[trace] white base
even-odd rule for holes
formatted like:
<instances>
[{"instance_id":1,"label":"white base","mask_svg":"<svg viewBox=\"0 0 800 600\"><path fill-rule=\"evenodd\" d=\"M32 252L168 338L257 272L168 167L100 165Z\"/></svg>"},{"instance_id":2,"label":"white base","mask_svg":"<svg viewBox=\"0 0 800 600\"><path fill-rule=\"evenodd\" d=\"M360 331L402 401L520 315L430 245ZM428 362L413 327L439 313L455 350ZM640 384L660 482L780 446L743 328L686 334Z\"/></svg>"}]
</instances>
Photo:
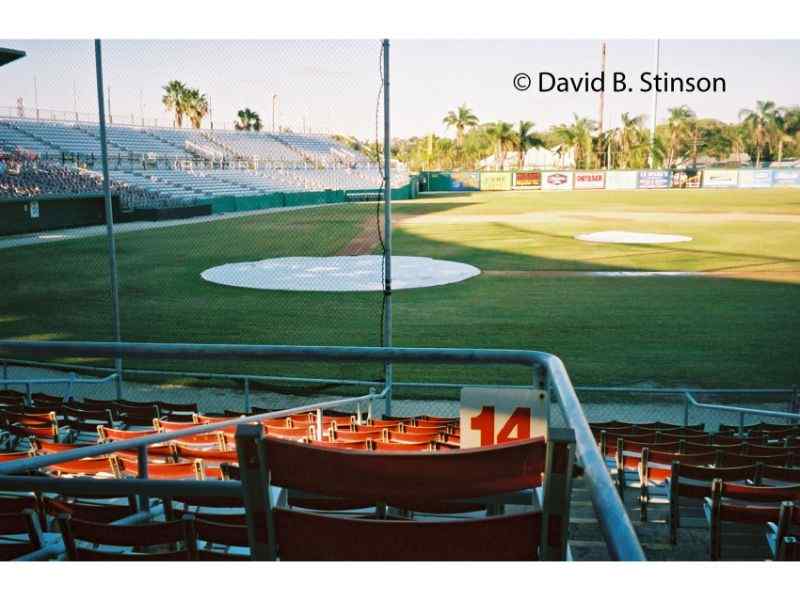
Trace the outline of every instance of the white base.
<instances>
[{"instance_id":1,"label":"white base","mask_svg":"<svg viewBox=\"0 0 800 600\"><path fill-rule=\"evenodd\" d=\"M674 243L691 241L693 239L688 236L618 231L604 231L587 234L582 234L574 237L579 240L593 242L633 244L655 244Z\"/></svg>"},{"instance_id":2,"label":"white base","mask_svg":"<svg viewBox=\"0 0 800 600\"><path fill-rule=\"evenodd\" d=\"M284 257L251 262L225 264L208 269L200 274L204 280L223 285L253 289L299 291L382 291L383 285L382 256L377 255L359 256L307 257ZM480 274L480 270L468 264L420 257L394 256L392 260L392 290L431 287L459 282Z\"/></svg>"}]
</instances>

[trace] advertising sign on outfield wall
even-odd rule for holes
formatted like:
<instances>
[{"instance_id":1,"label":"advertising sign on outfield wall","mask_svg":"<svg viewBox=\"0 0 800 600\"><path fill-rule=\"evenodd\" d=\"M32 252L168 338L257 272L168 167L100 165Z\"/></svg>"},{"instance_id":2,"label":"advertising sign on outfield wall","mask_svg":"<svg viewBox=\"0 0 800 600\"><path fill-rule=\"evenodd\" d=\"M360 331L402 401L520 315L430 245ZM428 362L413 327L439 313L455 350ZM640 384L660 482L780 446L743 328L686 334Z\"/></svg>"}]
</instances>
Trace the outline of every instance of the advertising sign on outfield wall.
<instances>
[{"instance_id":1,"label":"advertising sign on outfield wall","mask_svg":"<svg viewBox=\"0 0 800 600\"><path fill-rule=\"evenodd\" d=\"M612 171L607 171L606 178L606 189L634 189L637 187L638 175L638 171Z\"/></svg>"},{"instance_id":2,"label":"advertising sign on outfield wall","mask_svg":"<svg viewBox=\"0 0 800 600\"><path fill-rule=\"evenodd\" d=\"M509 171L505 172L480 172L480 189L483 191L500 191L511 190L512 184L512 172Z\"/></svg>"},{"instance_id":3,"label":"advertising sign on outfield wall","mask_svg":"<svg viewBox=\"0 0 800 600\"><path fill-rule=\"evenodd\" d=\"M773 186L800 186L800 169L772 169L772 178Z\"/></svg>"},{"instance_id":4,"label":"advertising sign on outfield wall","mask_svg":"<svg viewBox=\"0 0 800 600\"><path fill-rule=\"evenodd\" d=\"M542 188L546 190L571 190L573 186L573 171L551 171L542 173Z\"/></svg>"},{"instance_id":5,"label":"advertising sign on outfield wall","mask_svg":"<svg viewBox=\"0 0 800 600\"><path fill-rule=\"evenodd\" d=\"M755 188L772 187L772 172L767 169L749 169L739 171L738 186L742 188Z\"/></svg>"},{"instance_id":6,"label":"advertising sign on outfield wall","mask_svg":"<svg viewBox=\"0 0 800 600\"><path fill-rule=\"evenodd\" d=\"M695 174L691 175L684 171L673 171L672 176L671 187L676 188L699 188L701 183L701 172L696 172Z\"/></svg>"},{"instance_id":7,"label":"advertising sign on outfield wall","mask_svg":"<svg viewBox=\"0 0 800 600\"><path fill-rule=\"evenodd\" d=\"M606 173L603 171L576 171L574 177L574 189L601 189L605 188L606 178Z\"/></svg>"},{"instance_id":8,"label":"advertising sign on outfield wall","mask_svg":"<svg viewBox=\"0 0 800 600\"><path fill-rule=\"evenodd\" d=\"M702 187L709 188L719 188L736 187L738 184L738 171L731 169L707 169L703 171Z\"/></svg>"},{"instance_id":9,"label":"advertising sign on outfield wall","mask_svg":"<svg viewBox=\"0 0 800 600\"><path fill-rule=\"evenodd\" d=\"M660 189L669 188L671 185L671 172L667 170L643 170L638 172L637 183L637 187L641 189Z\"/></svg>"},{"instance_id":10,"label":"advertising sign on outfield wall","mask_svg":"<svg viewBox=\"0 0 800 600\"><path fill-rule=\"evenodd\" d=\"M472 191L480 189L480 177L478 172L471 172L454 172L451 174L452 182L452 189L455 191Z\"/></svg>"},{"instance_id":11,"label":"advertising sign on outfield wall","mask_svg":"<svg viewBox=\"0 0 800 600\"><path fill-rule=\"evenodd\" d=\"M516 189L537 189L541 188L541 179L542 173L539 171L522 171L514 173L514 178L513 187Z\"/></svg>"}]
</instances>

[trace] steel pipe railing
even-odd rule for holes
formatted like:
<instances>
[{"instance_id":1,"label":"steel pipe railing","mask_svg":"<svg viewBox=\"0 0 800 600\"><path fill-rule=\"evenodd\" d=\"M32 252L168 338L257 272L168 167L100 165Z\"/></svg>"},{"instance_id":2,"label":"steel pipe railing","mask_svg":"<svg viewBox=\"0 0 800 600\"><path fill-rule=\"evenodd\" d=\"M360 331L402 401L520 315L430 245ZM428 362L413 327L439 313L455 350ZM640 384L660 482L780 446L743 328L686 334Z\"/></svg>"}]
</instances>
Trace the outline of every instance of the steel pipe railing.
<instances>
[{"instance_id":1,"label":"steel pipe railing","mask_svg":"<svg viewBox=\"0 0 800 600\"><path fill-rule=\"evenodd\" d=\"M0 341L0 353L42 356L157 359L162 358L185 359L221 359L234 360L251 359L301 361L317 360L338 362L476 364L510 364L531 368L533 385L548 388L558 402L569 426L575 431L577 452L582 462L596 512L611 558L617 560L643 561L645 557L627 513L612 482L562 361L551 354L536 351L472 349L344 347L207 344L173 344L109 342L46 342ZM165 433L112 443L98 449L100 454L167 441L181 436L213 431L237 423L253 422L263 419L265 415L255 415L228 421L200 426L178 432ZM151 483L168 484L187 483L210 485L221 482L155 482L139 479L115 481L93 480L115 490L114 484L124 483L132 493L156 496L159 491L140 487ZM29 458L0 465L0 475L53 464L52 456ZM91 456L86 448L61 453L55 462ZM301 410L317 410L341 401L333 401L304 406ZM0 477L0 489L7 488L10 479L32 479ZM295 409L270 413L270 417L288 414Z\"/></svg>"}]
</instances>

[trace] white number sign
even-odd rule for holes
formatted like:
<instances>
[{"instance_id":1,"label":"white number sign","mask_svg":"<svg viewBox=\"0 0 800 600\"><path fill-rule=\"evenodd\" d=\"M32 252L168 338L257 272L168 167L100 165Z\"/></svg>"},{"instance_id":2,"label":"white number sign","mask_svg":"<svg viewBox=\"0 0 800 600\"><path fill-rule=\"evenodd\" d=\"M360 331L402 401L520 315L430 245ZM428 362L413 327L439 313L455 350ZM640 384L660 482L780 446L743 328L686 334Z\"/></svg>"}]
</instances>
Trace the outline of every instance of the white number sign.
<instances>
[{"instance_id":1,"label":"white number sign","mask_svg":"<svg viewBox=\"0 0 800 600\"><path fill-rule=\"evenodd\" d=\"M542 390L483 387L462 388L460 411L460 422L461 448L479 447L542 436L546 435L548 419L548 393Z\"/></svg>"}]
</instances>

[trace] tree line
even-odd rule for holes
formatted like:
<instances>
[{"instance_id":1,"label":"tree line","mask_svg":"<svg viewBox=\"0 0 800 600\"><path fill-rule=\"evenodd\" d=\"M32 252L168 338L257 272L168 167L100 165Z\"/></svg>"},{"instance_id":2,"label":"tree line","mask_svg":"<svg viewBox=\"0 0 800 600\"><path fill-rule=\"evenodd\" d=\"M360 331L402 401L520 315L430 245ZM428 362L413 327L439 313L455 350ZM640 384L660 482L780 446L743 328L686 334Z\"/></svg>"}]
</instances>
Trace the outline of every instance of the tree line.
<instances>
[{"instance_id":1,"label":"tree line","mask_svg":"<svg viewBox=\"0 0 800 600\"><path fill-rule=\"evenodd\" d=\"M413 170L438 169L475 169L481 160L494 155L500 165L505 164L509 152L514 151L523 156L529 149L539 147L548 148L563 157L572 156L577 168L674 168L678 166L695 166L700 158L707 157L716 162L741 162L738 158L746 154L755 166L800 154L800 106L781 107L769 100L757 102L753 109L741 109L737 123L726 123L715 119L699 117L688 105L669 108L666 121L658 125L652 143L646 115L623 113L618 127L600 131L596 121L574 114L571 122L556 125L544 131L535 131L533 122L524 120L514 124L502 121L483 123L465 103L443 117L443 124L455 134L453 138L430 135L393 141L393 155Z\"/></svg>"},{"instance_id":2,"label":"tree line","mask_svg":"<svg viewBox=\"0 0 800 600\"><path fill-rule=\"evenodd\" d=\"M170 80L163 88L162 104L173 116L173 125L179 128L183 126L184 117L188 119L192 127L197 129L201 128L203 119L209 115L210 106L207 96L195 88L190 87L178 80ZM237 121L233 124L237 130L246 131L261 131L263 123L259 114L249 108L243 108L237 112Z\"/></svg>"}]
</instances>

